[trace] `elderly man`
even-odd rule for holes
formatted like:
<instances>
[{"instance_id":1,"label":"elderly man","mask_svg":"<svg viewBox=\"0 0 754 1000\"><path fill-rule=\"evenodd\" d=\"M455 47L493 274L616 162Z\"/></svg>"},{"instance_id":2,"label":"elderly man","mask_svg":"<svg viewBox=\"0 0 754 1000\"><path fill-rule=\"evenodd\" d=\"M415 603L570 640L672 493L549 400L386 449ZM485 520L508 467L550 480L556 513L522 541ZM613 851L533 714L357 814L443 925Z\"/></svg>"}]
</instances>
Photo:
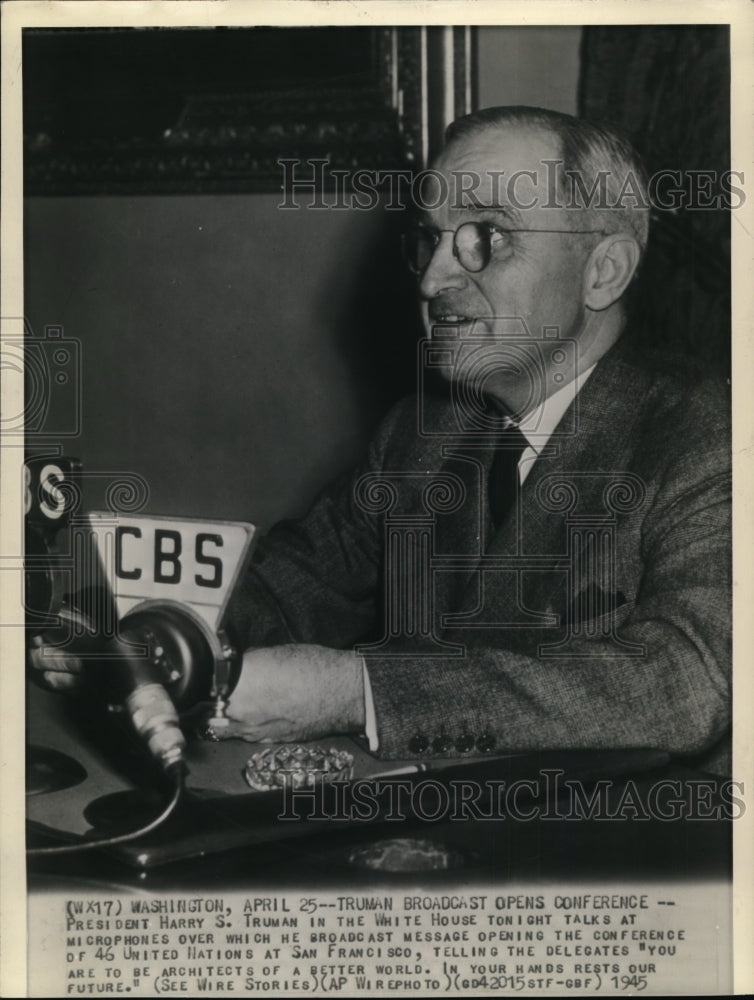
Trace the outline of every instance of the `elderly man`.
<instances>
[{"instance_id":1,"label":"elderly man","mask_svg":"<svg viewBox=\"0 0 754 1000\"><path fill-rule=\"evenodd\" d=\"M449 391L401 401L380 426L362 468L324 492L301 522L279 524L260 542L251 571L234 597L229 628L244 654L241 678L230 699L228 736L292 741L336 733L366 734L373 749L386 757L453 756L529 749L653 747L725 774L730 722L730 409L724 388L696 376L684 361L637 356L629 345L626 295L646 246L649 214L641 168L628 144L606 131L565 115L529 108L496 108L469 115L451 125L416 227L406 236L406 256L417 278L429 336L424 352L425 367L443 376Z\"/></svg>"},{"instance_id":2,"label":"elderly man","mask_svg":"<svg viewBox=\"0 0 754 1000\"><path fill-rule=\"evenodd\" d=\"M695 377L685 362L634 356L627 342L625 297L646 245L649 215L640 167L630 147L614 135L573 118L537 109L499 107L455 121L435 167L437 185L405 247L418 284L435 351L434 365L452 384L449 396L403 401L387 416L358 472L324 493L300 523L279 525L260 544L254 567L234 601L233 626L245 653L242 676L229 704L233 735L286 740L368 730L371 744L386 756L445 755L542 748L655 747L723 771L730 716L730 445L727 397L720 386ZM400 517L431 521L430 554L408 566L385 542L400 537ZM402 634L384 603L413 599L419 614L423 598L432 620L423 631L404 615ZM446 506L427 507L427 484L458 492ZM381 485L392 492L392 509L368 496ZM465 424L462 403L476 400Z\"/></svg>"}]
</instances>

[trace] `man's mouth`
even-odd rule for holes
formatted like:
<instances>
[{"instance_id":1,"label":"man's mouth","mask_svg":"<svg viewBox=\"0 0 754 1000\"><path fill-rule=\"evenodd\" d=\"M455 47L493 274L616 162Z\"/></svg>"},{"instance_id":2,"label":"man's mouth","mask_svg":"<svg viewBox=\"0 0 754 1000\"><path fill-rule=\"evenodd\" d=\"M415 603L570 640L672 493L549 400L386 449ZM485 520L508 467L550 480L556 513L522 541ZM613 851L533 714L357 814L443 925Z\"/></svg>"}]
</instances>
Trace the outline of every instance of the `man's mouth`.
<instances>
[{"instance_id":1,"label":"man's mouth","mask_svg":"<svg viewBox=\"0 0 754 1000\"><path fill-rule=\"evenodd\" d=\"M468 323L473 321L472 317L466 315L453 313L431 313L429 319L434 324L455 324L455 325Z\"/></svg>"}]
</instances>

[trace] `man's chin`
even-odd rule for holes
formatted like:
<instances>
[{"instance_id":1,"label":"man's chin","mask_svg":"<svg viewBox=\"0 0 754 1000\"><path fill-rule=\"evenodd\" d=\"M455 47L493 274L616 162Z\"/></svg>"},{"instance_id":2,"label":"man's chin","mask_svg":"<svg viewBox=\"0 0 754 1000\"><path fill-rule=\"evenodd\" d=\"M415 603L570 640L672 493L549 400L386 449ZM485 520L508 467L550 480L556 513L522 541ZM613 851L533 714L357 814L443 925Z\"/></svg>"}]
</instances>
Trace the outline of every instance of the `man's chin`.
<instances>
[{"instance_id":1,"label":"man's chin","mask_svg":"<svg viewBox=\"0 0 754 1000\"><path fill-rule=\"evenodd\" d=\"M457 370L448 374L447 379L452 385L452 390L455 397L475 401L483 411L494 410L518 419L535 408L541 400L541 393L536 391L538 387L531 385L528 379L515 375L508 375L497 373L480 378L461 378Z\"/></svg>"},{"instance_id":2,"label":"man's chin","mask_svg":"<svg viewBox=\"0 0 754 1000\"><path fill-rule=\"evenodd\" d=\"M454 366L439 365L431 367L430 378L445 387L457 384L456 373Z\"/></svg>"}]
</instances>

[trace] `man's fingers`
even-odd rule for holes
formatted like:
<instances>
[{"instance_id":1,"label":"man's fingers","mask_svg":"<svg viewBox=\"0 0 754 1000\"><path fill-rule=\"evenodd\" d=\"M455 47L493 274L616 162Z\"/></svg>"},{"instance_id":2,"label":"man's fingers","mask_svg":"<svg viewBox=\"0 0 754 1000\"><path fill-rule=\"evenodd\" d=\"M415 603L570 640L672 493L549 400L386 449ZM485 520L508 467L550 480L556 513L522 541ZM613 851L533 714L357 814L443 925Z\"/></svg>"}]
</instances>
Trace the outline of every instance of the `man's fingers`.
<instances>
[{"instance_id":1,"label":"man's fingers","mask_svg":"<svg viewBox=\"0 0 754 1000\"><path fill-rule=\"evenodd\" d=\"M224 720L220 722L214 722L211 718L203 721L198 727L198 733L202 738L211 742L218 742L230 739L241 739L251 742L257 742L259 737L253 728L249 724L232 720Z\"/></svg>"},{"instance_id":2,"label":"man's fingers","mask_svg":"<svg viewBox=\"0 0 754 1000\"><path fill-rule=\"evenodd\" d=\"M247 742L288 742L300 738L300 730L292 721L283 719L267 720L254 723L228 718L219 723L209 718L198 727L199 734L205 739L218 742L230 739L241 739Z\"/></svg>"},{"instance_id":3,"label":"man's fingers","mask_svg":"<svg viewBox=\"0 0 754 1000\"><path fill-rule=\"evenodd\" d=\"M60 650L39 644L31 647L27 650L27 665L30 669L30 676L37 682L50 690L57 691L71 691L81 684L83 667L81 660L77 657Z\"/></svg>"},{"instance_id":4,"label":"man's fingers","mask_svg":"<svg viewBox=\"0 0 754 1000\"><path fill-rule=\"evenodd\" d=\"M46 685L51 689L58 691L67 691L76 687L79 682L79 677L75 674L56 671L45 671L42 676Z\"/></svg>"},{"instance_id":5,"label":"man's fingers","mask_svg":"<svg viewBox=\"0 0 754 1000\"><path fill-rule=\"evenodd\" d=\"M73 675L81 674L82 668L82 662L77 656L42 646L40 647L31 647L28 652L30 663L35 669L43 671L45 675L52 672Z\"/></svg>"},{"instance_id":6,"label":"man's fingers","mask_svg":"<svg viewBox=\"0 0 754 1000\"><path fill-rule=\"evenodd\" d=\"M39 669L41 669L46 673L56 673L76 677L81 673L82 667L81 661L74 657L67 658L56 656L54 657L44 657L39 664Z\"/></svg>"}]
</instances>

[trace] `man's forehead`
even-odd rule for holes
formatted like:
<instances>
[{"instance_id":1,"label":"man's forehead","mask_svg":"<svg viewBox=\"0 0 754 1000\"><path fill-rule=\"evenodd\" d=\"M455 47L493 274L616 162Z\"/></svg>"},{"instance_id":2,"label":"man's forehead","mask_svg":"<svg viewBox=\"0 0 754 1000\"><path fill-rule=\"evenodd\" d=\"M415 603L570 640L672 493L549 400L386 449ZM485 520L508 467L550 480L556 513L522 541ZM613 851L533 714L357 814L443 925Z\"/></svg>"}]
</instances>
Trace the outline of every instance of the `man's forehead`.
<instances>
[{"instance_id":1,"label":"man's forehead","mask_svg":"<svg viewBox=\"0 0 754 1000\"><path fill-rule=\"evenodd\" d=\"M485 207L496 208L511 221L516 221L520 214L516 201L508 196L511 192L509 181L518 174L525 174L527 195L537 190L544 196L536 200L544 204L550 174L548 164L560 158L560 145L557 136L542 129L513 124L483 129L455 140L441 152L432 168L437 174L434 185L438 192L442 189L449 194L438 207L442 215L454 215ZM423 209L431 200L425 197ZM432 210L423 215L437 215Z\"/></svg>"},{"instance_id":2,"label":"man's forehead","mask_svg":"<svg viewBox=\"0 0 754 1000\"><path fill-rule=\"evenodd\" d=\"M543 128L514 123L479 129L452 142L439 155L434 167L444 173L455 170L468 170L477 167L491 171L504 170L508 172L523 169L536 169L542 161L557 158L560 152L560 142L556 135Z\"/></svg>"}]
</instances>

